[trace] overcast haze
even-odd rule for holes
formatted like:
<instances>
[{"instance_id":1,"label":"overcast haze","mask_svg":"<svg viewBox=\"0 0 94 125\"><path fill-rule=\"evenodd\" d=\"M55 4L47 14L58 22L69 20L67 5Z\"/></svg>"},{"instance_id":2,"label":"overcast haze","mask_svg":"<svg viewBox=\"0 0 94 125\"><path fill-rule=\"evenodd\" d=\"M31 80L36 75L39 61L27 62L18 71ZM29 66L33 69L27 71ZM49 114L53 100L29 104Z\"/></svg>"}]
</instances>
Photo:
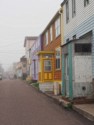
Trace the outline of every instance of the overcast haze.
<instances>
[{"instance_id":1,"label":"overcast haze","mask_svg":"<svg viewBox=\"0 0 94 125\"><path fill-rule=\"evenodd\" d=\"M24 40L25 36L36 36L40 34L44 29L54 15L60 7L60 5L63 0L0 0L0 65L1 63L6 70L13 62L18 62L20 58L20 57L24 55L24 46L23 48Z\"/></svg>"}]
</instances>

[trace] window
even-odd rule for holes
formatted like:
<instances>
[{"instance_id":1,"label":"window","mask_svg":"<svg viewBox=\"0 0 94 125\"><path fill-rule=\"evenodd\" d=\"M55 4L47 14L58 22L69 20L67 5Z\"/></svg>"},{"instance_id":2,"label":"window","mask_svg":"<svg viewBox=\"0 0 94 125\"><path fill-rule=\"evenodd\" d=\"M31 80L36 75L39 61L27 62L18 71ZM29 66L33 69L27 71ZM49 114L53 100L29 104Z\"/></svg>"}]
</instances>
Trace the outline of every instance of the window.
<instances>
[{"instance_id":1,"label":"window","mask_svg":"<svg viewBox=\"0 0 94 125\"><path fill-rule=\"evenodd\" d=\"M66 23L70 22L69 21L69 2L67 0L66 5Z\"/></svg>"},{"instance_id":2,"label":"window","mask_svg":"<svg viewBox=\"0 0 94 125\"><path fill-rule=\"evenodd\" d=\"M34 78L36 75L36 60L32 60L34 61Z\"/></svg>"},{"instance_id":3,"label":"window","mask_svg":"<svg viewBox=\"0 0 94 125\"><path fill-rule=\"evenodd\" d=\"M55 23L55 34L57 38L60 34L60 18L58 18Z\"/></svg>"},{"instance_id":4,"label":"window","mask_svg":"<svg viewBox=\"0 0 94 125\"><path fill-rule=\"evenodd\" d=\"M78 53L91 53L91 43L79 43L75 44L75 52Z\"/></svg>"},{"instance_id":5,"label":"window","mask_svg":"<svg viewBox=\"0 0 94 125\"><path fill-rule=\"evenodd\" d=\"M48 32L47 30L45 37L45 42L47 43L45 43L47 46L48 42Z\"/></svg>"},{"instance_id":6,"label":"window","mask_svg":"<svg viewBox=\"0 0 94 125\"><path fill-rule=\"evenodd\" d=\"M52 25L50 28L50 42L51 42L53 38L52 37Z\"/></svg>"},{"instance_id":7,"label":"window","mask_svg":"<svg viewBox=\"0 0 94 125\"><path fill-rule=\"evenodd\" d=\"M75 0L72 0L72 16L73 18L76 14L76 5Z\"/></svg>"},{"instance_id":8,"label":"window","mask_svg":"<svg viewBox=\"0 0 94 125\"><path fill-rule=\"evenodd\" d=\"M44 63L44 71L50 72L52 69L52 67L51 60L45 60Z\"/></svg>"},{"instance_id":9,"label":"window","mask_svg":"<svg viewBox=\"0 0 94 125\"><path fill-rule=\"evenodd\" d=\"M60 69L60 48L59 48L57 49L56 50L56 69Z\"/></svg>"},{"instance_id":10,"label":"window","mask_svg":"<svg viewBox=\"0 0 94 125\"><path fill-rule=\"evenodd\" d=\"M84 0L84 7L85 7L89 4L89 0Z\"/></svg>"}]
</instances>

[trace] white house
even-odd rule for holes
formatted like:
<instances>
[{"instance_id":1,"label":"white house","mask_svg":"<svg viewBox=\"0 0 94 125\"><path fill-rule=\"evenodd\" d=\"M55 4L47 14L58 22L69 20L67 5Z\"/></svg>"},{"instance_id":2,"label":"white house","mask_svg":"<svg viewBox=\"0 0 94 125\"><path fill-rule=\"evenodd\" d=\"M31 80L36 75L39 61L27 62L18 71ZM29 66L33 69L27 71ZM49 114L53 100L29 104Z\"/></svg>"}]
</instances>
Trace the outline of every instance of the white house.
<instances>
[{"instance_id":1,"label":"white house","mask_svg":"<svg viewBox=\"0 0 94 125\"><path fill-rule=\"evenodd\" d=\"M67 95L65 96L69 96L71 98L79 97L83 97L84 96L89 98L90 97L94 94L92 89L94 86L92 81L94 81L94 0L64 0L61 5L63 8L64 29L64 41L62 41L62 51L63 59L63 92L64 96L67 92ZM69 42L70 44L68 44ZM65 66L64 64L65 62ZM64 87L65 85L65 89ZM73 41L74 40L76 41ZM71 43L70 42L71 40Z\"/></svg>"}]
</instances>

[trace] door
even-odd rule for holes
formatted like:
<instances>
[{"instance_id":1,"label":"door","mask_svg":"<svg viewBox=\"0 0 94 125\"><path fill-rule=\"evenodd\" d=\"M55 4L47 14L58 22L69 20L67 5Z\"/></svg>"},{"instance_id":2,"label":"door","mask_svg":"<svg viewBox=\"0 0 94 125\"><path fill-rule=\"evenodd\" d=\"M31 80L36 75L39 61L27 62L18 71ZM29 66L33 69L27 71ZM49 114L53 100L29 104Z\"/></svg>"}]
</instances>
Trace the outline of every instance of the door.
<instances>
[{"instance_id":1,"label":"door","mask_svg":"<svg viewBox=\"0 0 94 125\"><path fill-rule=\"evenodd\" d=\"M68 97L69 97L69 66L68 59L68 55L69 54L65 55L65 96Z\"/></svg>"},{"instance_id":2,"label":"door","mask_svg":"<svg viewBox=\"0 0 94 125\"><path fill-rule=\"evenodd\" d=\"M43 77L44 81L53 81L53 60L51 59L44 59L43 62Z\"/></svg>"}]
</instances>

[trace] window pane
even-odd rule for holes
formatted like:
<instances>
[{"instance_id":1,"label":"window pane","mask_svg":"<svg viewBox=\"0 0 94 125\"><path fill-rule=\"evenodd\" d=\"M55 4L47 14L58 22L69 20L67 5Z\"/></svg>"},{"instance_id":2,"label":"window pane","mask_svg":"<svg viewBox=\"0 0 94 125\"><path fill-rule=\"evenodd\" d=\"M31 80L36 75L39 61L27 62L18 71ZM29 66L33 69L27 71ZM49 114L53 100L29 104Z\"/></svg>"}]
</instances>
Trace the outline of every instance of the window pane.
<instances>
[{"instance_id":1,"label":"window pane","mask_svg":"<svg viewBox=\"0 0 94 125\"><path fill-rule=\"evenodd\" d=\"M76 14L76 5L75 0L72 0L72 16L73 18Z\"/></svg>"},{"instance_id":2,"label":"window pane","mask_svg":"<svg viewBox=\"0 0 94 125\"><path fill-rule=\"evenodd\" d=\"M82 53L88 53L89 52L90 54L91 50L91 44L89 43L82 43L84 44L79 43L77 44L75 44L75 52Z\"/></svg>"},{"instance_id":3,"label":"window pane","mask_svg":"<svg viewBox=\"0 0 94 125\"><path fill-rule=\"evenodd\" d=\"M55 31L56 37L60 35L60 18L58 18L55 23Z\"/></svg>"},{"instance_id":4,"label":"window pane","mask_svg":"<svg viewBox=\"0 0 94 125\"><path fill-rule=\"evenodd\" d=\"M69 19L69 4L67 0L66 5L66 23L68 23Z\"/></svg>"},{"instance_id":5,"label":"window pane","mask_svg":"<svg viewBox=\"0 0 94 125\"><path fill-rule=\"evenodd\" d=\"M49 60L45 60L44 63L44 70L47 71L51 71L52 67L51 61Z\"/></svg>"}]
</instances>

